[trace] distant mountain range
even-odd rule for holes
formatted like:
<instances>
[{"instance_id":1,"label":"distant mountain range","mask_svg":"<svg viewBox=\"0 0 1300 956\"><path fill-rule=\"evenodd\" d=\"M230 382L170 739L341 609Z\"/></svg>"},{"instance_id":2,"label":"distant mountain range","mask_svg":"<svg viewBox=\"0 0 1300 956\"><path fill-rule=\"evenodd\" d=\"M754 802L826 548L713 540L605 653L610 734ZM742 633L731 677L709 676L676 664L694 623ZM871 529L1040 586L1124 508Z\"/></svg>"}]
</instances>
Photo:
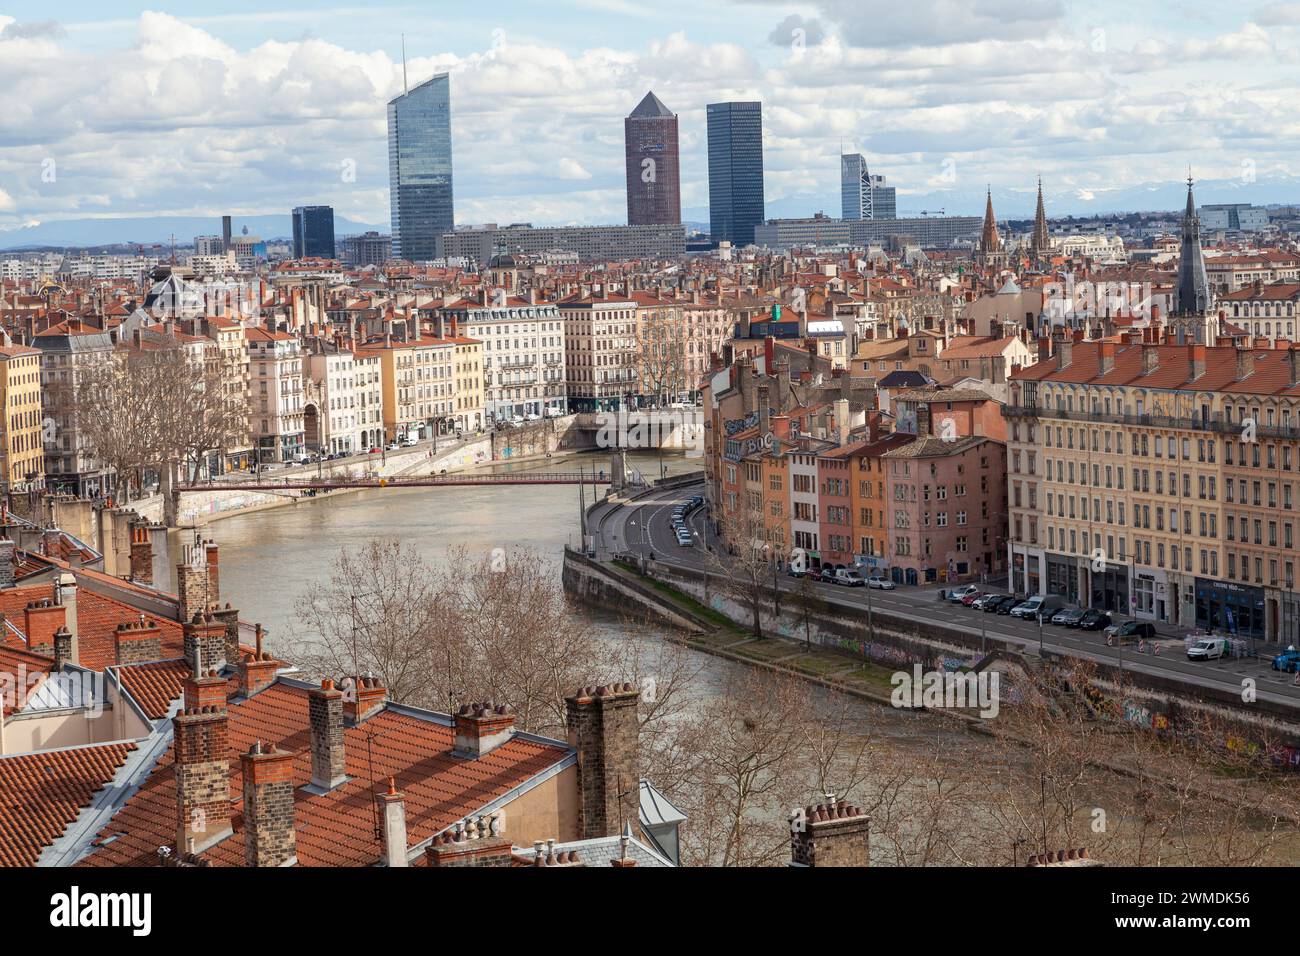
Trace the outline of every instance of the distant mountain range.
<instances>
[{"instance_id":1,"label":"distant mountain range","mask_svg":"<svg viewBox=\"0 0 1300 956\"><path fill-rule=\"evenodd\" d=\"M1123 213L1167 211L1180 214L1186 202L1186 185L1184 181L1149 183L1110 190L1061 188L1044 181L1044 201L1049 218L1102 216ZM1197 181L1194 188L1197 204L1246 203L1257 205L1300 205L1300 177L1281 175L1259 176L1253 183L1235 179ZM986 196L984 182L959 183L950 189L919 192L906 191L907 183L890 177L889 184L898 187L897 208L899 217L919 217L921 210L953 216L983 216ZM840 215L840 198L837 191L820 197L803 196L766 202L767 218L805 218L820 211L833 218ZM999 220L1033 218L1036 200L1036 181L1030 176L1021 190L993 189L994 212ZM683 209L683 216L708 220L708 209ZM827 187L836 188L838 184L829 182Z\"/></svg>"},{"instance_id":2,"label":"distant mountain range","mask_svg":"<svg viewBox=\"0 0 1300 956\"><path fill-rule=\"evenodd\" d=\"M72 219L53 221L0 232L0 251L76 248L137 244L167 250L174 235L177 245L191 245L195 236L220 234L220 217L161 216L137 218ZM1128 212L1179 212L1185 203L1186 187L1182 181L1151 183L1109 190L1059 189L1049 181L1043 185L1048 218L1103 216ZM1300 177L1272 174L1249 181L1242 179L1206 180L1195 183L1197 205L1216 203L1248 203L1258 205L1300 204ZM917 216L923 210L951 215L983 215L985 199L984 184L960 184L950 189L916 193L904 192L905 184L895 183L900 188L897 204L899 217ZM838 194L822 197L797 197L767 202L767 218L806 218L819 211L836 218L840 211ZM1000 221L1033 218L1036 194L1032 180L1021 191L994 190L994 211ZM292 233L291 215L233 216L233 233L248 232L268 240L288 238ZM339 237L371 231L390 232L390 224L365 223L336 215L335 234ZM708 231L708 208L683 209L685 225Z\"/></svg>"}]
</instances>

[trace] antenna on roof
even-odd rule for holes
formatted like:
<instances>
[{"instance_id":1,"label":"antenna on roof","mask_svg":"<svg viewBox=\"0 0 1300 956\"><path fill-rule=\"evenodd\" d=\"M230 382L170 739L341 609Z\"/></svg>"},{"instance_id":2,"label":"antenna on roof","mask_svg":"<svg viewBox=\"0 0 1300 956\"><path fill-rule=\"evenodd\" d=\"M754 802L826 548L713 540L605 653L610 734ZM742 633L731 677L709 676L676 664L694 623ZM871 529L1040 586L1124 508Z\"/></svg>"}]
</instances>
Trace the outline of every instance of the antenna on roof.
<instances>
[{"instance_id":1,"label":"antenna on roof","mask_svg":"<svg viewBox=\"0 0 1300 956\"><path fill-rule=\"evenodd\" d=\"M404 95L409 92L407 80L407 71L404 34L402 34L401 37L402 61L403 71L403 79Z\"/></svg>"}]
</instances>

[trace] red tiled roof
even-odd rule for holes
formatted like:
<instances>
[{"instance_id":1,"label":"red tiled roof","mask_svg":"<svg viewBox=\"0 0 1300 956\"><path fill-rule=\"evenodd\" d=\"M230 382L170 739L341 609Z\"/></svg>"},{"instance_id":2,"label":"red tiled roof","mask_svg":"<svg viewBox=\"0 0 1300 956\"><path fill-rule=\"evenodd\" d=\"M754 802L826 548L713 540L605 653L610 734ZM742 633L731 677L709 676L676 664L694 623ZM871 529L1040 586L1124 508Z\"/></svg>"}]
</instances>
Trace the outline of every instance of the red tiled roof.
<instances>
[{"instance_id":1,"label":"red tiled roof","mask_svg":"<svg viewBox=\"0 0 1300 956\"><path fill-rule=\"evenodd\" d=\"M141 612L129 605L82 587L78 588L77 621L80 666L100 671L116 663L115 631L119 624L139 620ZM0 590L0 612L22 632L24 625L24 610L29 602L54 598L54 586L50 582ZM183 629L179 623L149 614L161 631L161 643L164 654L169 657L180 656L183 651ZM11 646L23 646L7 633L4 640Z\"/></svg>"},{"instance_id":2,"label":"red tiled roof","mask_svg":"<svg viewBox=\"0 0 1300 956\"><path fill-rule=\"evenodd\" d=\"M43 848L60 836L90 802L96 793L110 781L136 746L132 743L115 743L0 757L0 866L34 866Z\"/></svg>"},{"instance_id":3,"label":"red tiled roof","mask_svg":"<svg viewBox=\"0 0 1300 956\"><path fill-rule=\"evenodd\" d=\"M298 862L305 866L370 866L383 856L382 844L373 834L371 793L392 775L405 797L409 843L418 844L567 757L569 748L516 737L476 760L453 757L454 736L452 726L387 708L356 727L344 729L348 782L321 796L300 789L311 780L307 689L281 681L249 699L233 702L229 709L230 775L233 835L201 854L217 866L244 866L241 771L238 756L259 741L294 753L295 817ZM173 751L170 747L150 776L99 835L121 835L82 862L92 866L129 866L154 865L158 846L174 844L176 806Z\"/></svg>"},{"instance_id":4,"label":"red tiled roof","mask_svg":"<svg viewBox=\"0 0 1300 956\"><path fill-rule=\"evenodd\" d=\"M12 683L3 689L3 698L0 703L6 716L16 709L21 709L22 697L15 697L16 692L21 692L24 696L40 684L18 678L20 674L32 675L39 674L48 675L54 664L52 659L14 646L0 645L0 671L11 676Z\"/></svg>"},{"instance_id":5,"label":"red tiled roof","mask_svg":"<svg viewBox=\"0 0 1300 956\"><path fill-rule=\"evenodd\" d=\"M1253 349L1254 371L1244 379L1237 379L1237 348L1228 346L1197 346L1205 352L1205 372L1193 380L1189 350L1193 346L1157 345L1157 366L1150 374L1142 374L1141 344L1116 346L1114 367L1105 374L1100 374L1099 342L1080 342L1073 345L1071 365L1059 371L1060 355L1024 368L1010 376L1013 381L1049 381L1069 384L1122 385L1160 389L1189 389L1197 391L1231 391L1237 393L1300 396L1300 386L1291 386L1288 348Z\"/></svg>"},{"instance_id":6,"label":"red tiled roof","mask_svg":"<svg viewBox=\"0 0 1300 956\"><path fill-rule=\"evenodd\" d=\"M191 668L185 659L177 659L122 666L116 670L123 687L152 721L166 716L173 702L182 696L184 681L190 676Z\"/></svg>"}]
</instances>

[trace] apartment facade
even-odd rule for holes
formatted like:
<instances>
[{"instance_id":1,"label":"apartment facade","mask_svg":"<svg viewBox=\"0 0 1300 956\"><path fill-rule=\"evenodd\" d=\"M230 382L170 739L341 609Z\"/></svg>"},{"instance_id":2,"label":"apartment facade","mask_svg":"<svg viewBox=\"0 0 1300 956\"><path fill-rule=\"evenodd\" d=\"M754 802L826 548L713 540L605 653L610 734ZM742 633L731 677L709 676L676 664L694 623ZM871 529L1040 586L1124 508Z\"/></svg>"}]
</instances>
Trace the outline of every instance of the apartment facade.
<instances>
[{"instance_id":1,"label":"apartment facade","mask_svg":"<svg viewBox=\"0 0 1300 956\"><path fill-rule=\"evenodd\" d=\"M305 452L305 413L302 352L299 340L291 334L259 328L245 330L250 357L250 400L258 462L262 464L293 461Z\"/></svg>"},{"instance_id":2,"label":"apartment facade","mask_svg":"<svg viewBox=\"0 0 1300 956\"><path fill-rule=\"evenodd\" d=\"M641 390L639 375L640 358L638 346L638 304L629 298L583 297L561 300L557 305L563 321L566 356L566 388L572 412L584 412L619 409L633 403Z\"/></svg>"},{"instance_id":3,"label":"apartment facade","mask_svg":"<svg viewBox=\"0 0 1300 956\"><path fill-rule=\"evenodd\" d=\"M481 343L482 414L479 421L463 427L485 427L514 418L559 416L567 411L565 323L557 305L505 294L503 290L485 290L479 300L460 300L438 311L435 328L442 337L466 337ZM468 380L471 372L465 372L462 376Z\"/></svg>"},{"instance_id":4,"label":"apartment facade","mask_svg":"<svg viewBox=\"0 0 1300 956\"><path fill-rule=\"evenodd\" d=\"M1295 593L1297 472L1300 467L1300 352L1280 341L1276 349L1170 344L1150 334L1118 342L1073 342L1047 362L1013 375L1013 403L1004 411L1009 421L1009 483L1013 587L1029 593L1058 593L1096 606L1187 628L1210 628L1248 640L1290 643L1300 638L1300 596Z\"/></svg>"},{"instance_id":5,"label":"apartment facade","mask_svg":"<svg viewBox=\"0 0 1300 956\"><path fill-rule=\"evenodd\" d=\"M78 319L69 319L33 336L32 345L41 352L41 386L44 430L43 438L47 487L82 496L106 495L114 488L112 471L91 455L88 438L78 426L76 411L76 392L85 375L104 364L113 361L114 345L109 333L85 325Z\"/></svg>"},{"instance_id":6,"label":"apartment facade","mask_svg":"<svg viewBox=\"0 0 1300 956\"><path fill-rule=\"evenodd\" d=\"M3 414L4 434L0 449L0 490L11 492L42 488L44 484L45 458L42 433L41 351L37 349L24 346L9 345L0 347L0 408Z\"/></svg>"}]
</instances>

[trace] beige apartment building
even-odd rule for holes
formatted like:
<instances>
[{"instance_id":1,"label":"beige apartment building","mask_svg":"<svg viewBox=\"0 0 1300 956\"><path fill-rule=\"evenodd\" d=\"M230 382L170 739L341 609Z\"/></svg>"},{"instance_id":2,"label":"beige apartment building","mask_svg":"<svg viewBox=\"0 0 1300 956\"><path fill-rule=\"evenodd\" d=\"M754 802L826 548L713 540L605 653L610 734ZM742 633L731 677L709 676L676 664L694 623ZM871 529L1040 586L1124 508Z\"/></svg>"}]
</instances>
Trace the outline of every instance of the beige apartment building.
<instances>
[{"instance_id":1,"label":"beige apartment building","mask_svg":"<svg viewBox=\"0 0 1300 956\"><path fill-rule=\"evenodd\" d=\"M0 407L3 411L4 440L0 443L0 491L13 492L44 487L44 451L42 437L41 351L25 346L9 345L0 347Z\"/></svg>"},{"instance_id":2,"label":"beige apartment building","mask_svg":"<svg viewBox=\"0 0 1300 956\"><path fill-rule=\"evenodd\" d=\"M433 428L438 434L481 429L485 423L482 342L462 336L422 336L411 340L393 339L370 343L356 352L360 358L377 358L380 366L384 436L387 441L429 437Z\"/></svg>"},{"instance_id":3,"label":"beige apartment building","mask_svg":"<svg viewBox=\"0 0 1300 956\"><path fill-rule=\"evenodd\" d=\"M1057 356L1012 375L1012 402L1003 410L1008 422L1008 489L1012 588L1024 594L1060 594L1070 601L1185 628L1210 628L1250 640L1291 643L1300 638L1300 595L1296 594L1297 494L1300 466L1300 351L1281 341L1276 348L1164 344L1132 334L1119 341L1057 342Z\"/></svg>"}]
</instances>

